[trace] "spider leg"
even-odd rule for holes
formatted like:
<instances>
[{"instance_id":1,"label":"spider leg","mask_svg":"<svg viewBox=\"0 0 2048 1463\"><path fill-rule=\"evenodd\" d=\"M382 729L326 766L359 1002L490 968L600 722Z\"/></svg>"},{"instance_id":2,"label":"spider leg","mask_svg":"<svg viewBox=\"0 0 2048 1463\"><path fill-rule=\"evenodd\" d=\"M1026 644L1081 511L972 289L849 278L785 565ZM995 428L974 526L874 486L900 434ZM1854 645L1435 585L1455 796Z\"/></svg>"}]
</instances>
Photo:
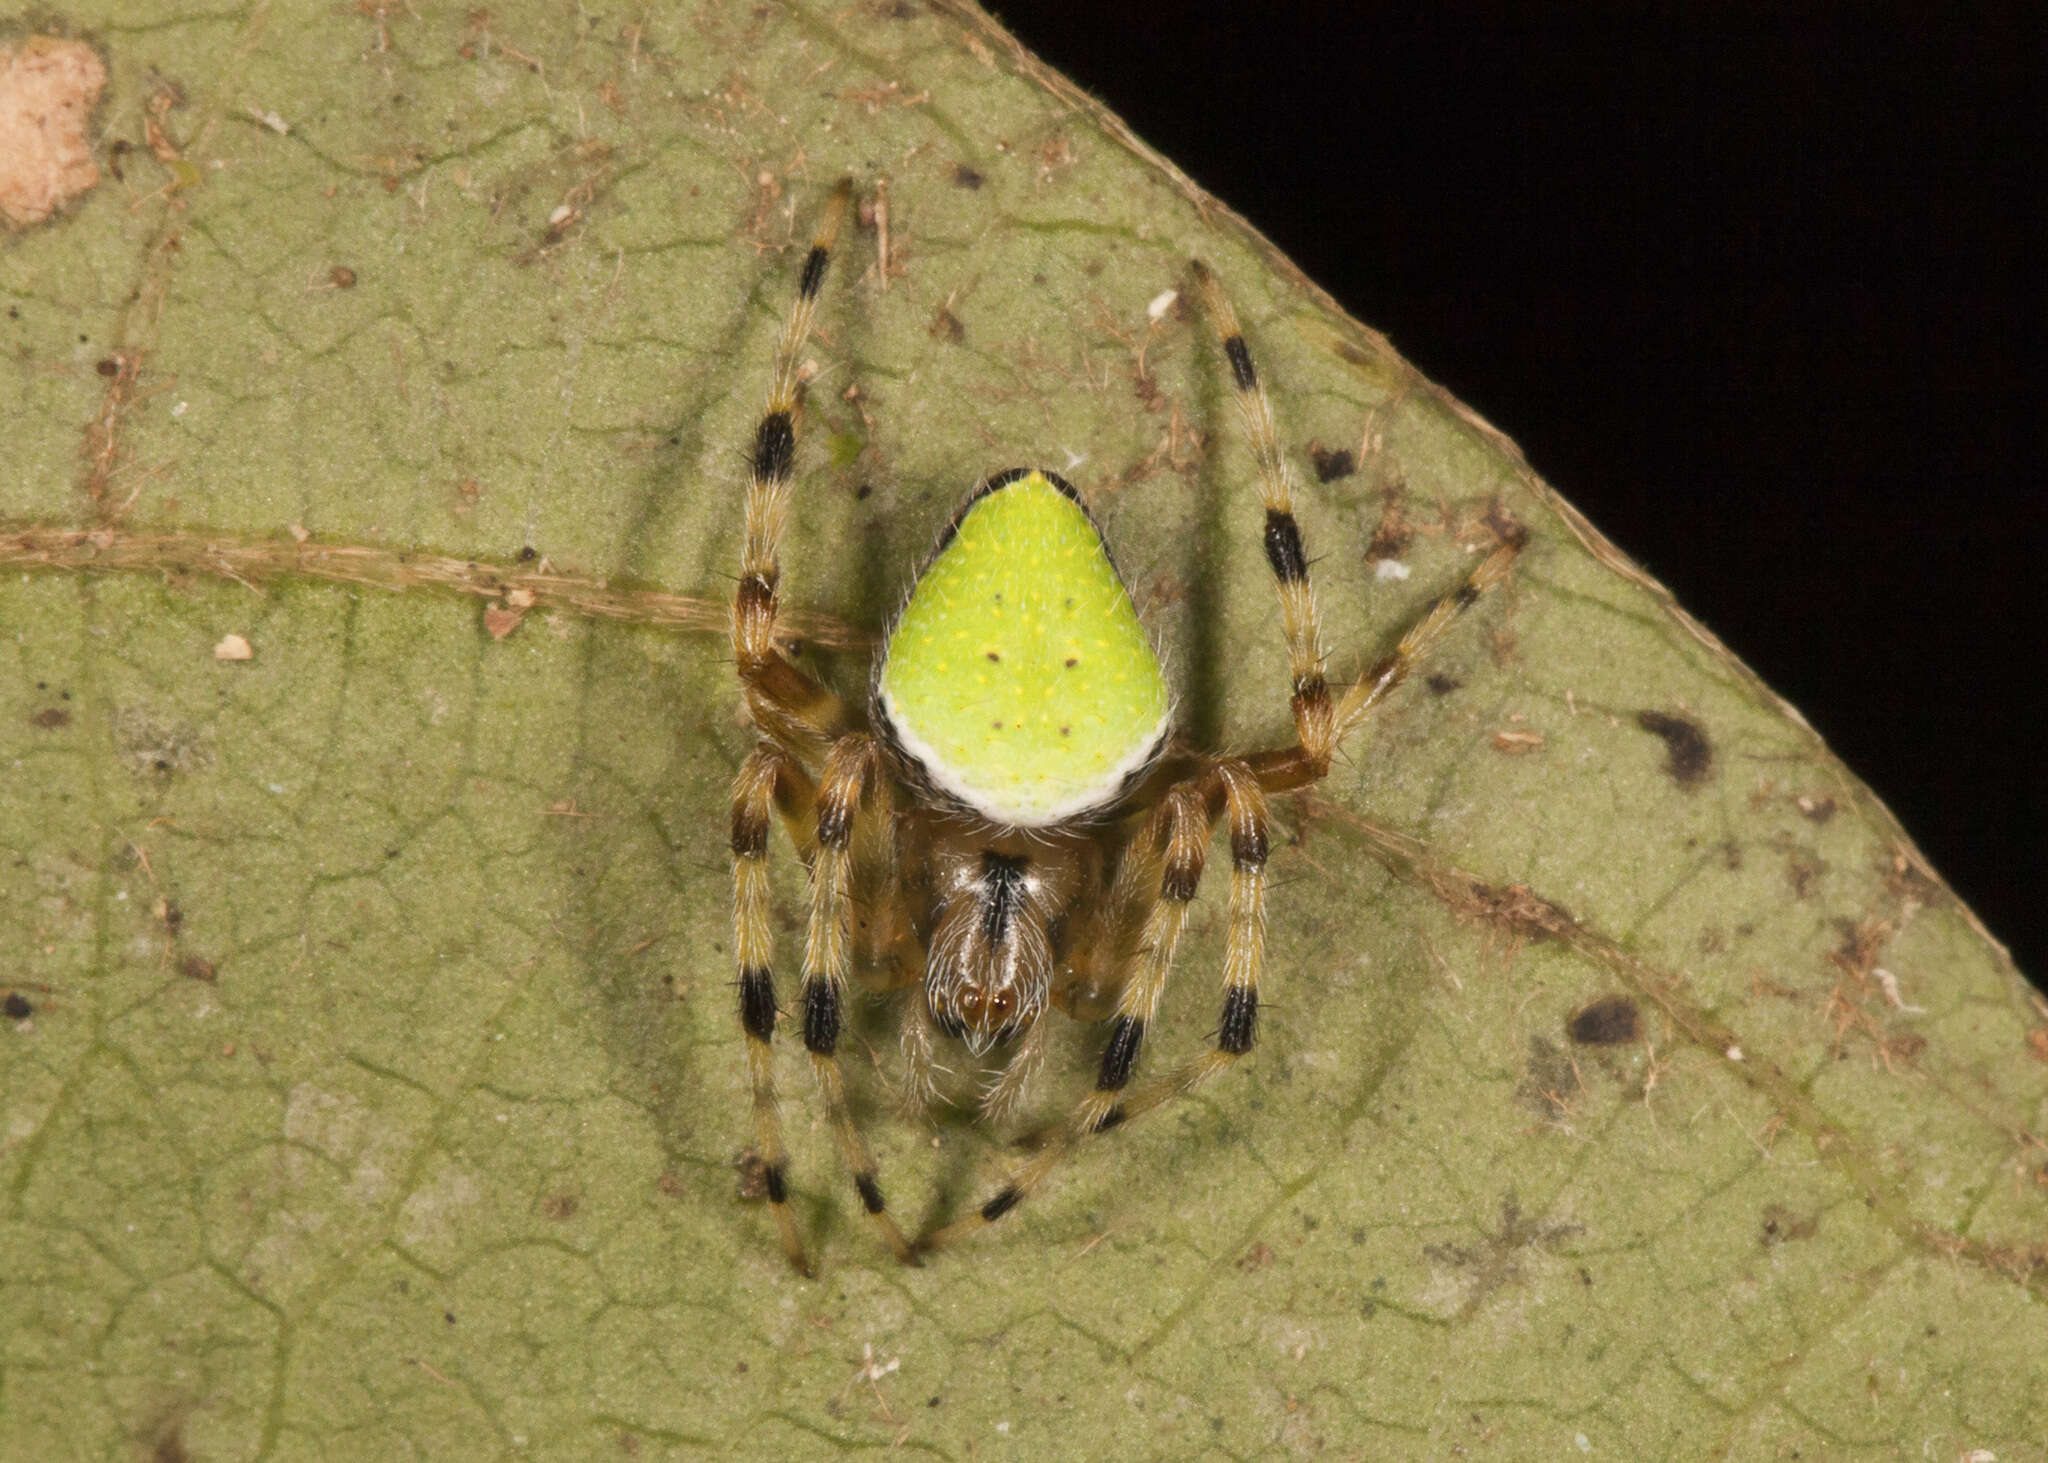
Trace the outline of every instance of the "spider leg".
<instances>
[{"instance_id":1,"label":"spider leg","mask_svg":"<svg viewBox=\"0 0 2048 1463\"><path fill-rule=\"evenodd\" d=\"M876 1163L848 1103L844 1075L836 1054L852 963L848 912L855 822L871 786L885 777L879 743L867 733L854 733L834 742L827 756L817 795L817 854L812 867L811 900L803 982L804 1038L843 1160L865 1210L889 1249L904 1263L917 1263L917 1256L890 1215L879 1185Z\"/></svg>"},{"instance_id":2,"label":"spider leg","mask_svg":"<svg viewBox=\"0 0 2048 1463\"><path fill-rule=\"evenodd\" d=\"M1165 990L1190 905L1200 885L1214 823L1209 794L1216 781L1213 769L1168 790L1153 814L1139 844L1147 855L1135 878L1157 877L1157 896L1131 907L1145 910L1131 974L1122 985L1098 1071L1096 1087L1076 1111L1073 1124L1078 1135L1106 1131L1123 1121L1122 1099Z\"/></svg>"},{"instance_id":3,"label":"spider leg","mask_svg":"<svg viewBox=\"0 0 2048 1463\"><path fill-rule=\"evenodd\" d=\"M1338 737L1346 736L1398 686L1446 634L1459 615L1505 579L1515 559L1527 542L1527 532L1516 524L1456 588L1434 602L1421 618L1411 625L1396 646L1347 691L1338 707Z\"/></svg>"},{"instance_id":4,"label":"spider leg","mask_svg":"<svg viewBox=\"0 0 2048 1463\"><path fill-rule=\"evenodd\" d=\"M736 779L732 798L731 845L733 856L735 944L739 973L739 1013L746 1041L757 1149L762 1161L766 1189L784 1254L800 1273L809 1274L803 1246L787 1201L787 1152L783 1142L773 1073L772 1036L778 1014L772 974L773 938L767 865L770 811L781 813L800 851L807 847L811 835L801 825L817 794L811 778L787 752L765 739L749 754Z\"/></svg>"},{"instance_id":5,"label":"spider leg","mask_svg":"<svg viewBox=\"0 0 2048 1463\"><path fill-rule=\"evenodd\" d=\"M1251 1051L1256 1041L1260 980L1264 965L1265 869L1269 847L1269 817L1265 796L1255 773L1243 762L1228 762L1217 768L1224 784L1232 853L1232 873L1227 926L1223 1000L1213 1047L1191 1059L1174 1072L1147 1084L1122 1104L1126 1122L1194 1088L1233 1065Z\"/></svg>"},{"instance_id":6,"label":"spider leg","mask_svg":"<svg viewBox=\"0 0 2048 1463\"><path fill-rule=\"evenodd\" d=\"M847 893L851 939L851 966L855 980L871 992L886 993L920 981L925 958L910 909L898 881L902 874L902 852L899 848L893 784L887 775L876 776L856 811L849 853ZM815 841L815 823L810 834Z\"/></svg>"},{"instance_id":7,"label":"spider leg","mask_svg":"<svg viewBox=\"0 0 2048 1463\"><path fill-rule=\"evenodd\" d=\"M1434 603L1397 644L1333 705L1326 678L1325 658L1303 540L1292 512L1293 476L1279 445L1271 408L1230 303L1214 275L1196 260L1192 270L1231 370L1233 393L1258 466L1259 490L1266 513L1264 547L1276 580L1293 681L1292 709L1297 731L1296 745L1255 754L1247 759L1265 791L1289 791L1322 779L1343 739L1423 660L1463 610L1504 579L1527 534L1518 525L1504 532L1501 541L1457 588Z\"/></svg>"},{"instance_id":8,"label":"spider leg","mask_svg":"<svg viewBox=\"0 0 2048 1463\"><path fill-rule=\"evenodd\" d=\"M805 260L797 294L777 344L766 408L756 430L746 495L743 559L732 610L731 646L750 715L762 732L792 750L815 752L848 725L845 702L783 656L776 643L781 541L787 526L800 391L800 357L809 334L830 255L851 199L852 182L846 178L834 189Z\"/></svg>"},{"instance_id":9,"label":"spider leg","mask_svg":"<svg viewBox=\"0 0 2048 1463\"><path fill-rule=\"evenodd\" d=\"M1276 581L1292 681L1291 707L1301 751L1320 776L1326 771L1341 736L1326 677L1326 657L1302 534L1293 513L1293 475L1279 444L1270 402L1259 379L1233 307L1213 274L1199 261L1192 261L1192 272L1230 368L1232 392L1257 465L1259 495L1265 511L1264 548Z\"/></svg>"},{"instance_id":10,"label":"spider leg","mask_svg":"<svg viewBox=\"0 0 2048 1463\"><path fill-rule=\"evenodd\" d=\"M1051 1140L975 1212L922 1238L920 1249L939 1249L988 1226L1016 1207L1088 1139L1119 1126L1132 1113L1123 1098L1172 970L1176 948L1204 869L1207 844L1222 806L1231 809L1234 869L1230 947L1232 982L1225 1006L1226 1040L1248 1052L1256 1016L1256 982L1263 928L1262 874L1266 849L1263 804L1254 776L1240 764L1223 762L1169 788L1159 802L1127 858L1126 874L1133 879L1158 879L1158 897L1124 906L1143 911L1143 930L1137 942L1130 976L1122 987L1093 1090Z\"/></svg>"},{"instance_id":11,"label":"spider leg","mask_svg":"<svg viewBox=\"0 0 2048 1463\"><path fill-rule=\"evenodd\" d=\"M1396 646L1347 689L1335 708L1334 723L1338 745L1403 682L1445 636L1462 612L1505 579L1528 538L1526 532L1517 525L1450 591L1436 600L1406 631ZM1267 792L1294 791L1317 781L1328 772L1328 757L1317 757L1303 742L1290 746L1253 753L1244 758Z\"/></svg>"}]
</instances>

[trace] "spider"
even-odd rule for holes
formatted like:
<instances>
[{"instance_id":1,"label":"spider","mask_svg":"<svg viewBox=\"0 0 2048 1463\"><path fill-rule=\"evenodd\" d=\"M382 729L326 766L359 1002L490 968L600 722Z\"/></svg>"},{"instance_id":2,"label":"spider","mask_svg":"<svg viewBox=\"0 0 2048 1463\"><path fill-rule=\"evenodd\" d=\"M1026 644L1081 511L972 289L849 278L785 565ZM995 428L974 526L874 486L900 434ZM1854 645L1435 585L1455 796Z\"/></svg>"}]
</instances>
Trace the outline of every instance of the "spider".
<instances>
[{"instance_id":1,"label":"spider","mask_svg":"<svg viewBox=\"0 0 2048 1463\"><path fill-rule=\"evenodd\" d=\"M780 542L788 521L800 394L799 359L853 188L847 179L829 197L776 349L767 403L752 450L730 638L744 705L759 738L737 774L730 811L738 990L762 1179L784 1254L799 1273L810 1274L791 1204L771 1051L778 1020L768 868L770 825L778 815L811 879L799 1001L801 1035L845 1169L882 1242L905 1264L999 1220L1084 1144L1233 1065L1254 1049L1259 1015L1270 797L1320 780L1346 736L1398 686L1463 609L1504 578L1526 535L1517 526L1354 685L1332 687L1287 463L1248 347L1222 288L1199 260L1188 267L1228 368L1239 417L1256 459L1265 553L1275 578L1292 681L1293 742L1267 750L1213 756L1176 742L1166 679L1101 532L1080 494L1053 471L1020 468L987 476L968 495L925 560L877 655L865 697L842 698L778 649ZM879 992L917 986L901 1020L907 1106L921 1112L937 1097L940 1042L958 1044L988 1075L980 1110L996 1121L1014 1112L1046 1054L1048 1006L1109 1025L1094 1086L1047 1142L969 1215L910 1240L892 1217L838 1058L846 1001L855 980ZM1133 1086L1218 822L1227 822L1231 865L1222 1006L1211 1046L1166 1075Z\"/></svg>"}]
</instances>

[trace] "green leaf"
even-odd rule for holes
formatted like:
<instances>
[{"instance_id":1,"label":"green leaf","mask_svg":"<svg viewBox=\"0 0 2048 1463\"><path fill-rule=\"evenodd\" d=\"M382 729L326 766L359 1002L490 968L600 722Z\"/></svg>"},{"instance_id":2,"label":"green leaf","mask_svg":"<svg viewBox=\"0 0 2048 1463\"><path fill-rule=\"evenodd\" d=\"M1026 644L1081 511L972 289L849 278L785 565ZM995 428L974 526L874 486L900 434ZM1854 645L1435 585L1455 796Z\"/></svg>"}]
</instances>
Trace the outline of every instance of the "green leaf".
<instances>
[{"instance_id":1,"label":"green leaf","mask_svg":"<svg viewBox=\"0 0 2048 1463\"><path fill-rule=\"evenodd\" d=\"M2037 1456L2048 1365L2047 1023L2009 961L1808 727L1530 472L1511 445L1338 310L1239 222L964 4L415 7L86 2L66 15L106 63L97 188L0 246L10 391L0 501L0 1459L799 1456L898 1444L937 1457L1894 1457ZM821 1278L791 1275L733 1163L749 1129L729 953L726 788L748 745L723 642L745 456L809 224L842 172L874 207L826 285L785 580L810 652L845 686L932 535L981 474L1042 462L1088 493L1163 642L1191 736L1220 748L1285 741L1287 678L1247 451L1203 323L1169 300L1199 253L1228 285L1275 400L1339 670L1369 663L1514 520L1533 534L1512 575L1365 728L1326 784L1279 807L1264 1040L1241 1071L1088 1150L991 1232L913 1272L879 1252L785 1042L797 1205ZM876 1001L848 1043L894 1205L913 1222L966 1212L1007 1160L1006 1134L894 1117L892 1012ZM1223 906L1210 880L1150 1060L1196 1052L1214 1023ZM1087 1088L1101 1028L1063 1027L1033 1117L1048 1121ZM802 876L781 858L783 950L802 930Z\"/></svg>"}]
</instances>

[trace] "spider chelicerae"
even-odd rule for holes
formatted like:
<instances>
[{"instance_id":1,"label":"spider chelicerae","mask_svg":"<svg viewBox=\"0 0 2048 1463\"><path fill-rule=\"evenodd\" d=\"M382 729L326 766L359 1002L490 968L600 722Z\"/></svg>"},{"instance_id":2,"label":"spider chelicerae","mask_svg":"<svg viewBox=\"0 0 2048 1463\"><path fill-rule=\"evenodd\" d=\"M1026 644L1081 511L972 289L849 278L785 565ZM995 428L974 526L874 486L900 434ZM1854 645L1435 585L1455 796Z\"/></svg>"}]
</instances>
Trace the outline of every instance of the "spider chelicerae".
<instances>
[{"instance_id":1,"label":"spider chelicerae","mask_svg":"<svg viewBox=\"0 0 2048 1463\"><path fill-rule=\"evenodd\" d=\"M841 1156L865 1211L894 1255L907 1264L1008 1214L1079 1147L1238 1062L1257 1039L1270 797L1321 780L1346 736L1399 684L1463 609L1504 578L1525 535L1506 524L1495 547L1353 685L1332 688L1287 464L1246 342L1224 292L1199 261L1188 269L1217 337L1257 469L1266 556L1275 577L1292 683L1293 742L1269 750L1213 755L1176 742L1165 676L1084 499L1054 472L1024 468L990 475L969 494L928 556L878 655L865 697L846 699L791 662L778 647L780 544L789 517L802 351L853 185L835 188L803 266L753 448L730 638L745 705L759 739L735 779L731 821L739 1013L748 1055L761 1178L788 1261L809 1274L790 1200L771 1049L778 1017L767 857L777 814L811 877L799 1001L801 1034ZM1108 1026L1094 1087L1042 1146L968 1216L911 1240L892 1218L838 1058L848 994L856 982L872 990L919 988L901 1018L907 1105L921 1112L937 1097L940 1043L957 1043L988 1076L980 1107L993 1120L1013 1113L1046 1055L1048 1005ZM1228 824L1231 871L1221 1012L1211 1046L1170 1073L1133 1085L1218 822Z\"/></svg>"}]
</instances>

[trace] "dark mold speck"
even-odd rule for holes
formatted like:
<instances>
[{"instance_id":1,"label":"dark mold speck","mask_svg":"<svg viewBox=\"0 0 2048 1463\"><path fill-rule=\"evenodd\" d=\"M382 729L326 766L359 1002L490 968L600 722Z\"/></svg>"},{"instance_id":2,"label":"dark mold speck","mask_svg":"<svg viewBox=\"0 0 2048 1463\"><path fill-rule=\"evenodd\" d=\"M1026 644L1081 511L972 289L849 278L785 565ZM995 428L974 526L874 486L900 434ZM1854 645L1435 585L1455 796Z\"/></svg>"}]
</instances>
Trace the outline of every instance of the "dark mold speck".
<instances>
[{"instance_id":1,"label":"dark mold speck","mask_svg":"<svg viewBox=\"0 0 2048 1463\"><path fill-rule=\"evenodd\" d=\"M1310 458L1319 482L1325 484L1351 476L1357 468L1354 456L1349 450L1332 450L1323 448L1318 444L1312 444L1308 450Z\"/></svg>"},{"instance_id":2,"label":"dark mold speck","mask_svg":"<svg viewBox=\"0 0 2048 1463\"><path fill-rule=\"evenodd\" d=\"M1713 748L1702 728L1696 723L1685 718L1653 710L1643 710L1636 717L1638 727L1664 740L1667 750L1666 771L1682 788L1697 787L1711 775L1713 760Z\"/></svg>"},{"instance_id":3,"label":"dark mold speck","mask_svg":"<svg viewBox=\"0 0 2048 1463\"><path fill-rule=\"evenodd\" d=\"M1630 1043L1637 1039L1640 1024L1638 1008L1632 998L1620 995L1601 998L1580 1009L1568 1019L1567 1030L1572 1042L1588 1045L1616 1045Z\"/></svg>"}]
</instances>

